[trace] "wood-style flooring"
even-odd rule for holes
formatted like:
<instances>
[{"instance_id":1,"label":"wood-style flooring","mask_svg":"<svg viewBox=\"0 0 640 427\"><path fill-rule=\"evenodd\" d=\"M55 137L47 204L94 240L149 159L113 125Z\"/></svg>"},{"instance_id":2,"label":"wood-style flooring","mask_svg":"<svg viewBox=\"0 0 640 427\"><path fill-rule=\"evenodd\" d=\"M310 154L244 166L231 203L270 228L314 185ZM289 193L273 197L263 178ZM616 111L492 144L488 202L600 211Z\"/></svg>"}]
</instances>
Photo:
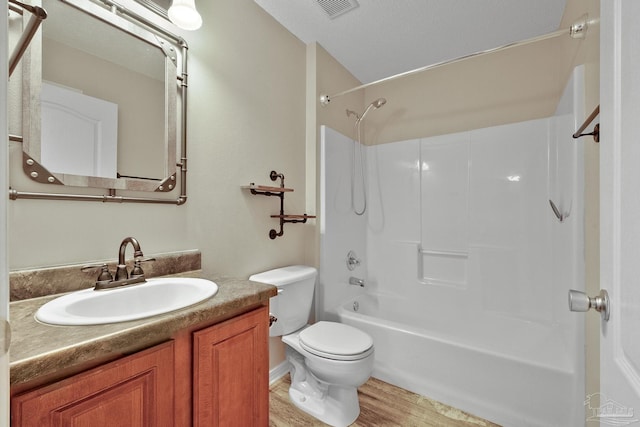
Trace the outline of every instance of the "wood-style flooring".
<instances>
[{"instance_id":1,"label":"wood-style flooring","mask_svg":"<svg viewBox=\"0 0 640 427\"><path fill-rule=\"evenodd\" d=\"M431 426L436 427L500 427L495 424L468 414L464 412L373 378L358 389L361 409L360 417L350 426L357 427L390 427L394 426L409 427ZM270 427L280 427L305 426L320 427L326 425L295 407L289 400L288 390L290 385L290 379L288 374L270 386Z\"/></svg>"}]
</instances>

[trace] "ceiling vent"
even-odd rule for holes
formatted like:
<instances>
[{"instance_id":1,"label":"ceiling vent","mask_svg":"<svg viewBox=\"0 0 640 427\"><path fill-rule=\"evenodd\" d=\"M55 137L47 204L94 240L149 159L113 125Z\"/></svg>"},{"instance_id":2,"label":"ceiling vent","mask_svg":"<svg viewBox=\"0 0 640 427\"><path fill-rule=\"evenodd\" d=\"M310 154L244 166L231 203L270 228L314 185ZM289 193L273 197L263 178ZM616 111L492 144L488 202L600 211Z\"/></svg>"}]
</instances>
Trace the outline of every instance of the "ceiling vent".
<instances>
[{"instance_id":1,"label":"ceiling vent","mask_svg":"<svg viewBox=\"0 0 640 427\"><path fill-rule=\"evenodd\" d=\"M315 0L322 8L327 14L330 19L333 19L358 7L359 5L356 0Z\"/></svg>"}]
</instances>

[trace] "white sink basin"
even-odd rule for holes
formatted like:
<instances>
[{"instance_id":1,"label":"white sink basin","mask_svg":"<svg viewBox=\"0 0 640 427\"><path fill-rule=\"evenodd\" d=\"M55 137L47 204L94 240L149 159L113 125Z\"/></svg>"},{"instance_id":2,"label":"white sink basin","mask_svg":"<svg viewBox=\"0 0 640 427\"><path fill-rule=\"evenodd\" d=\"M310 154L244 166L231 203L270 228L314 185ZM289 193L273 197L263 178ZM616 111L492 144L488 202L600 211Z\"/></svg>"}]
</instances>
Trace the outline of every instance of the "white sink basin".
<instances>
[{"instance_id":1,"label":"white sink basin","mask_svg":"<svg viewBox=\"0 0 640 427\"><path fill-rule=\"evenodd\" d=\"M198 303L215 295L219 287L213 282L208 280L195 278L152 278L143 283L117 288L97 291L90 289L74 292L55 299L43 305L36 313L36 319L42 322L57 325L94 325L120 322L144 318L180 309Z\"/></svg>"}]
</instances>

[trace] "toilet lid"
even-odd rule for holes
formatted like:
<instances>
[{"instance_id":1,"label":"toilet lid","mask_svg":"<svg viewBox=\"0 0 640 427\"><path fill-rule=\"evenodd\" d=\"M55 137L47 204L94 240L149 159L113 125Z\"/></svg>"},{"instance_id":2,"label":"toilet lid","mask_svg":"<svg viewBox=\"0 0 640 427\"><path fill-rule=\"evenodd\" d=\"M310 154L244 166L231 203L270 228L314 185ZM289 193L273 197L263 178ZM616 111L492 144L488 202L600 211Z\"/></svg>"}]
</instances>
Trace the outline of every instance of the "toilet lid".
<instances>
[{"instance_id":1,"label":"toilet lid","mask_svg":"<svg viewBox=\"0 0 640 427\"><path fill-rule=\"evenodd\" d=\"M332 322L320 321L303 330L299 335L299 343L305 350L322 357L341 360L355 360L366 357L371 352L373 345L373 340L368 334L356 328L342 323Z\"/></svg>"}]
</instances>

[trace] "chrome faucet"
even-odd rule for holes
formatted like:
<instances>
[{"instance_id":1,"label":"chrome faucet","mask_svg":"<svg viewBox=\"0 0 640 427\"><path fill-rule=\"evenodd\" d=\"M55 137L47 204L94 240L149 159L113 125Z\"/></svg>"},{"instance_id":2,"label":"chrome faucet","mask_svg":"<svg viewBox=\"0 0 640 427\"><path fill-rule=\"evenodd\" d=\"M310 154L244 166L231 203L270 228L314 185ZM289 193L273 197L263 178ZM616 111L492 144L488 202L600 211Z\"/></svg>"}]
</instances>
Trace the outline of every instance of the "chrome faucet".
<instances>
[{"instance_id":1,"label":"chrome faucet","mask_svg":"<svg viewBox=\"0 0 640 427\"><path fill-rule=\"evenodd\" d=\"M112 276L108 268L107 264L86 266L81 269L84 271L100 268L100 272L95 284L94 290L98 290L109 289L144 282L146 281L141 265L142 262L151 261L155 261L154 258L145 259L138 241L132 237L126 237L121 243L119 249L118 263L115 274ZM134 265L130 275L127 269L125 259L125 255L126 249L129 243L134 247Z\"/></svg>"},{"instance_id":2,"label":"chrome faucet","mask_svg":"<svg viewBox=\"0 0 640 427\"><path fill-rule=\"evenodd\" d=\"M350 277L349 280L349 284L358 286L363 287L365 286L364 281L363 279L359 279L354 277Z\"/></svg>"}]
</instances>

